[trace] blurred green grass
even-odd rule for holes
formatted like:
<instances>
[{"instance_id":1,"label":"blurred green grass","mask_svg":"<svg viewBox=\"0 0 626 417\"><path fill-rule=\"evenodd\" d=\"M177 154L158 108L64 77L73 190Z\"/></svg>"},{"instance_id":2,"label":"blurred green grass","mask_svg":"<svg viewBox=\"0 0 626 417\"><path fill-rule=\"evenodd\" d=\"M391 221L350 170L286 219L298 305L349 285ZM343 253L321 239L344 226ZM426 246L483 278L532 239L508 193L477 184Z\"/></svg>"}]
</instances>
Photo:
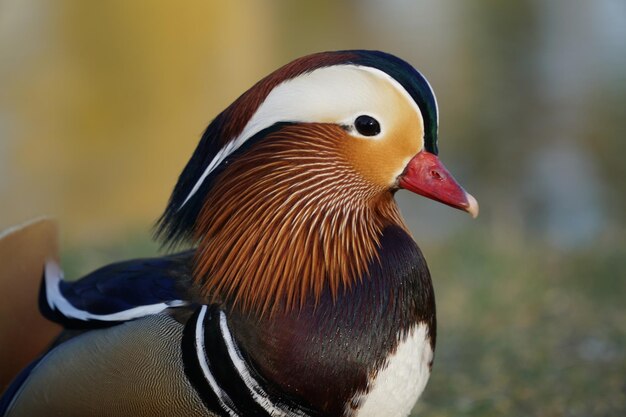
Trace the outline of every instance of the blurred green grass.
<instances>
[{"instance_id":1,"label":"blurred green grass","mask_svg":"<svg viewBox=\"0 0 626 417\"><path fill-rule=\"evenodd\" d=\"M518 248L493 245L485 238L461 236L439 247L426 249L437 297L439 331L435 362L430 382L413 415L426 416L615 416L626 415L626 359L624 349L626 345L626 252L624 244L608 243L578 251L561 252L536 241Z\"/></svg>"},{"instance_id":2,"label":"blurred green grass","mask_svg":"<svg viewBox=\"0 0 626 417\"><path fill-rule=\"evenodd\" d=\"M438 316L438 337L435 361L430 382L412 415L426 417L452 416L626 416L626 302L626 246L621 242L606 242L578 251L560 251L539 242L504 246L493 244L488 236L458 235L438 245L422 247L429 264L436 292ZM114 244L84 248L67 248L62 259L67 278L74 279L98 267L117 260L156 255L160 250L146 233L138 233Z\"/></svg>"}]
</instances>

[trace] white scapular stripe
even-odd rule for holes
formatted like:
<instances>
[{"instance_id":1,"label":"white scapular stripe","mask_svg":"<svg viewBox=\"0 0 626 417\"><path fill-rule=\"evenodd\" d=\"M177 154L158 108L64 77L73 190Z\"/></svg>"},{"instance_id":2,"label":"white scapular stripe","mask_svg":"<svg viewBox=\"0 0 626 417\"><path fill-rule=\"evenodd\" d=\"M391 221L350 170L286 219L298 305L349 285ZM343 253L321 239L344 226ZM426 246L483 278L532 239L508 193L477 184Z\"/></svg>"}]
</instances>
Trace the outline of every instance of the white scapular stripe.
<instances>
[{"instance_id":1,"label":"white scapular stripe","mask_svg":"<svg viewBox=\"0 0 626 417\"><path fill-rule=\"evenodd\" d=\"M196 324L195 333L196 351L198 360L204 376L209 385L216 395L221 407L232 417L238 417L237 413L231 407L232 401L228 395L221 388L217 383L210 370L207 356L205 352L204 337L204 320L207 310L207 305L202 305Z\"/></svg>"},{"instance_id":2,"label":"white scapular stripe","mask_svg":"<svg viewBox=\"0 0 626 417\"><path fill-rule=\"evenodd\" d=\"M225 313L220 310L220 329L228 350L229 356L238 373L248 389L254 401L258 404L272 417L306 417L306 414L298 410L294 410L290 408L286 410L275 405L271 400L268 395L254 378L251 374L229 330Z\"/></svg>"},{"instance_id":3,"label":"white scapular stripe","mask_svg":"<svg viewBox=\"0 0 626 417\"><path fill-rule=\"evenodd\" d=\"M241 134L227 143L214 157L195 184L179 208L183 207L198 190L209 174L227 157L239 148L249 139L257 133L279 122L322 123L336 123L342 125L350 125L358 115L366 114L377 118L381 126L381 133L376 137L382 137L385 132L385 126L393 120L395 105L389 87L400 94L414 110L420 119L423 120L419 107L400 83L383 71L370 67L347 64L320 68L283 82L272 90L245 126ZM352 132L356 136L361 136L356 133Z\"/></svg>"},{"instance_id":4,"label":"white scapular stripe","mask_svg":"<svg viewBox=\"0 0 626 417\"><path fill-rule=\"evenodd\" d=\"M431 347L426 324L421 323L410 331L408 335L399 345L395 353L387 358L386 362L373 379L369 383L369 392L362 394L357 394L352 402L361 403L354 416L359 417L407 417L425 387L430 375L430 367L433 357L433 352Z\"/></svg>"},{"instance_id":5,"label":"white scapular stripe","mask_svg":"<svg viewBox=\"0 0 626 417\"><path fill-rule=\"evenodd\" d=\"M77 308L68 301L63 295L60 290L60 284L63 279L63 273L58 264L54 261L50 260L46 262L45 271L45 279L46 297L49 307L54 310L57 310L67 318L77 319L85 321L93 320L108 321L125 321L158 313L168 308L186 305L187 303L181 300L174 300L166 302L140 306L114 313L101 315L88 312Z\"/></svg>"}]
</instances>

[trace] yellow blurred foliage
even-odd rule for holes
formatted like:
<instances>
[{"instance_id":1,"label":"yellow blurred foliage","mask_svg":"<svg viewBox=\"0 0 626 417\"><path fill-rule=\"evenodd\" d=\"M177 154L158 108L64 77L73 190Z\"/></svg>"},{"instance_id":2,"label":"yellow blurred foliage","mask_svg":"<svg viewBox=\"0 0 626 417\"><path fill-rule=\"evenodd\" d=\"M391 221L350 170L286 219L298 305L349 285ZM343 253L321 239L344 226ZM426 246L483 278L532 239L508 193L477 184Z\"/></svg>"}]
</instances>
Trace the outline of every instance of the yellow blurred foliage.
<instances>
[{"instance_id":1,"label":"yellow blurred foliage","mask_svg":"<svg viewBox=\"0 0 626 417\"><path fill-rule=\"evenodd\" d=\"M74 242L107 240L129 230L147 230L163 209L178 174L193 150L203 130L213 117L272 66L273 27L268 7L261 2L195 2L131 1L84 2L67 0L50 3L13 0L0 5L0 147L0 229L39 215L48 214L58 217L65 239Z\"/></svg>"}]
</instances>

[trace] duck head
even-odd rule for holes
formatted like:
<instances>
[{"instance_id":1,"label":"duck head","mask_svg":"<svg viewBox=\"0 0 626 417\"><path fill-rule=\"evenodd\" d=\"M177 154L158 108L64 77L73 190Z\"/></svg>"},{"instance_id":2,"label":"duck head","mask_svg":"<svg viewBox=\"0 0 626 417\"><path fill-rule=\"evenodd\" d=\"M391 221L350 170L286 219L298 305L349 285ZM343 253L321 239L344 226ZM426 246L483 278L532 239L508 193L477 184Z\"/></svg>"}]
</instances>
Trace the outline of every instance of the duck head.
<instances>
[{"instance_id":1,"label":"duck head","mask_svg":"<svg viewBox=\"0 0 626 417\"><path fill-rule=\"evenodd\" d=\"M385 226L398 225L406 229L393 198L394 192L402 188L468 212L475 217L478 213L478 204L453 178L437 157L438 114L435 96L426 79L409 64L392 55L375 51L339 51L319 53L295 60L261 80L213 120L180 177L160 222L158 232L165 242L172 244L187 240L198 245L194 277L202 295L211 301L222 301L241 308L263 312L288 311L304 303L308 297L319 297L326 287L333 294L348 289L358 280L366 279L369 265L377 259L378 240Z\"/></svg>"}]
</instances>

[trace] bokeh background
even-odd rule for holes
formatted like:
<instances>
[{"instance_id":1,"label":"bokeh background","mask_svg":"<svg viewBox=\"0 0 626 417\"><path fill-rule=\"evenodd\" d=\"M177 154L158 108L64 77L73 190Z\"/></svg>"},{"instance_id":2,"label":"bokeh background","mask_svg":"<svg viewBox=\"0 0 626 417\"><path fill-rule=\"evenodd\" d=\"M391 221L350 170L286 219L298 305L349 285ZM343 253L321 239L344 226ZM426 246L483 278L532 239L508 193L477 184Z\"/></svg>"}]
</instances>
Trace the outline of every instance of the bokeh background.
<instances>
[{"instance_id":1,"label":"bokeh background","mask_svg":"<svg viewBox=\"0 0 626 417\"><path fill-rule=\"evenodd\" d=\"M161 212L178 175L210 120L258 79L296 57L316 51L357 48L382 50L402 56L426 75L437 92L440 109L440 153L442 160L481 204L481 216L475 221L449 208L403 192L398 194L402 210L430 264L438 303L439 337L433 376L413 414L421 416L626 416L626 88L626 2L619 0L572 1L414 0L168 2L160 1L0 0L0 229L45 214L56 216L61 226L62 258L67 277L74 278L109 261L158 253L158 245L151 241L151 226Z\"/></svg>"}]
</instances>

